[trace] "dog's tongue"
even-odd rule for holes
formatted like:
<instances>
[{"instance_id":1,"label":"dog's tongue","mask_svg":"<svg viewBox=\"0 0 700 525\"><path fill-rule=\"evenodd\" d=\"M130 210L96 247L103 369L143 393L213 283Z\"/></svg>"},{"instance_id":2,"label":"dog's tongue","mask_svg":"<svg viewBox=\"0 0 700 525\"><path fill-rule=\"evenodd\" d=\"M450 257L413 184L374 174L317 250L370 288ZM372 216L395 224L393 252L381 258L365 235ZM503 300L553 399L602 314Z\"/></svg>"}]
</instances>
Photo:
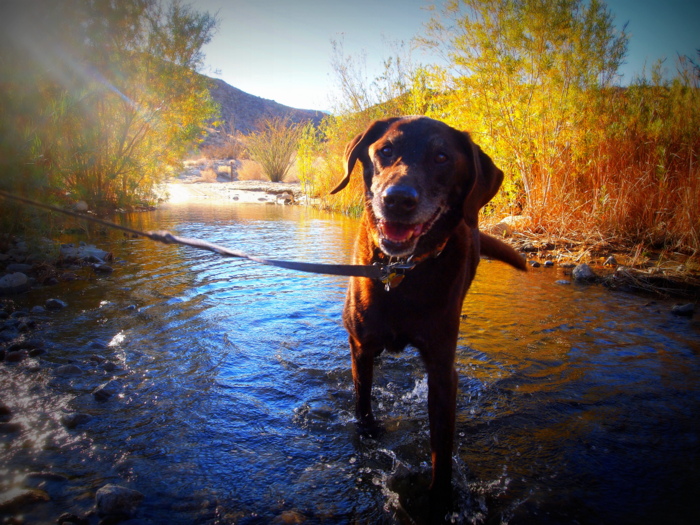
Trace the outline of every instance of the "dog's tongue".
<instances>
[{"instance_id":1,"label":"dog's tongue","mask_svg":"<svg viewBox=\"0 0 700 525\"><path fill-rule=\"evenodd\" d=\"M401 243L410 240L412 237L420 235L422 231L422 224L414 225L392 222L383 222L381 226L384 237L393 242Z\"/></svg>"}]
</instances>

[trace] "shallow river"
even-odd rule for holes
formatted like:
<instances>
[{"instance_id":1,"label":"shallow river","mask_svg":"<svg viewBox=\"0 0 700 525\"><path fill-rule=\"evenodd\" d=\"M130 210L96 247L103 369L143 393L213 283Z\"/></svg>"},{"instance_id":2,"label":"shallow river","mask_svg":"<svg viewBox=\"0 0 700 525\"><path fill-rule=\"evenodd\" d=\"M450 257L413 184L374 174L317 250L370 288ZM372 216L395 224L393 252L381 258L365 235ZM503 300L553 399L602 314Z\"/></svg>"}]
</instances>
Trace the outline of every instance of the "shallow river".
<instances>
[{"instance_id":1,"label":"shallow river","mask_svg":"<svg viewBox=\"0 0 700 525\"><path fill-rule=\"evenodd\" d=\"M85 513L93 504L95 490L110 482L144 493L138 516L149 523L398 523L402 518L399 501L429 477L429 458L426 379L418 354L410 349L398 356L381 356L375 378L376 413L387 430L378 440L359 439L355 429L348 343L340 319L346 278L298 273L113 234L87 239L121 258L113 275L34 291L17 301L28 308L58 293L70 306L39 318L40 335L51 343L40 371L4 364L2 394L25 429L20 438L2 438L0 474L6 487L20 483L22 472L49 471L68 477L49 490L51 502L28 507L27 523L55 523L59 512ZM700 321L670 316L670 304L590 286L556 284L564 276L558 269L536 269L522 275L501 263L483 261L465 304L457 362L460 377L454 478L455 523L700 523ZM305 208L255 205L182 204L123 218L138 229L166 229L263 256L333 263L348 262L357 222ZM93 419L73 430L65 429L58 420L67 410L88 413ZM118 393L105 402L95 401L91 390L113 377L117 377ZM85 372L65 378L54 375L55 365L75 363ZM104 372L102 358L117 365L115 371Z\"/></svg>"}]
</instances>

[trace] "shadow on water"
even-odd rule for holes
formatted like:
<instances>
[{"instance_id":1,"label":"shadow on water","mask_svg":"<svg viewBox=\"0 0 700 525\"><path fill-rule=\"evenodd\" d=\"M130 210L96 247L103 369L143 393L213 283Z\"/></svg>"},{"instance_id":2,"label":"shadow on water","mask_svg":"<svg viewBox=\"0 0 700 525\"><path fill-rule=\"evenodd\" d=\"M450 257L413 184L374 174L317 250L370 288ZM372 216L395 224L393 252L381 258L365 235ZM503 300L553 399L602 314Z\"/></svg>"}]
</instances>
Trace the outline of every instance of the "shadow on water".
<instances>
[{"instance_id":1,"label":"shadow on water","mask_svg":"<svg viewBox=\"0 0 700 525\"><path fill-rule=\"evenodd\" d=\"M39 319L39 331L49 347L38 367L27 364L2 367L0 392L23 428L19 437L3 437L0 460L3 488L19 487L26 472L52 471L68 478L48 491L52 501L28 508L27 520L54 522L62 511L84 513L92 506L95 491L108 482L131 487L145 494L139 516L156 523L287 523L397 523L403 520L398 504L429 479L426 377L416 351L381 356L375 380L376 411L387 430L378 440L361 440L355 432L348 344L340 319L346 279L337 277L299 274L198 251L112 235L92 242L108 246L121 261L110 277L60 285L69 308ZM558 285L559 270L539 269L522 275L499 263L484 261L465 303L457 366L460 374L455 462L455 523L696 523L700 516L700 325L697 320L670 317L668 304L606 291L596 286ZM271 206L176 205L123 219L137 229L166 229L265 256L322 262L349 262L356 222L308 209ZM73 430L59 423L67 412L87 413L93 418ZM29 306L40 304L57 290L42 288L21 299ZM114 393L106 402L95 401L92 390L109 381ZM83 373L66 377L56 373L59 365L76 363Z\"/></svg>"}]
</instances>

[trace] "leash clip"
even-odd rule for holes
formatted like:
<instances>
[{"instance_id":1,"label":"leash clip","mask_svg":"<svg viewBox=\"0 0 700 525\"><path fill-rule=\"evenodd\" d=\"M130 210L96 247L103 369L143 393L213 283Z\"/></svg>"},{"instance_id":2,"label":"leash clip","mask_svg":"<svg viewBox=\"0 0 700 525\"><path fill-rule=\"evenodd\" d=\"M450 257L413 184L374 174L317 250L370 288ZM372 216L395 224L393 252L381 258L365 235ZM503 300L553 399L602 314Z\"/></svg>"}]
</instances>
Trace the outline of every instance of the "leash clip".
<instances>
[{"instance_id":1,"label":"leash clip","mask_svg":"<svg viewBox=\"0 0 700 525\"><path fill-rule=\"evenodd\" d=\"M380 280L385 285L385 289L387 292L396 287L401 283L407 272L415 268L416 264L413 260L413 255L404 261L398 260L398 259L392 262L393 257L387 265L380 265Z\"/></svg>"}]
</instances>

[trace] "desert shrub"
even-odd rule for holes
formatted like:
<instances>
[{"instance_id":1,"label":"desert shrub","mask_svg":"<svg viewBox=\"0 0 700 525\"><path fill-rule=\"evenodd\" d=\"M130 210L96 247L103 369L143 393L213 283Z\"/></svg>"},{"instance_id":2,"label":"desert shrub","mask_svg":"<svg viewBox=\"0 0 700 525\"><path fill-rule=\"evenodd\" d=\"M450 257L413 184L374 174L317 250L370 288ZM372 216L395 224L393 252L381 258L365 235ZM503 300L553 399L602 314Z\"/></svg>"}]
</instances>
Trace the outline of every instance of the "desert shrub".
<instances>
[{"instance_id":1,"label":"desert shrub","mask_svg":"<svg viewBox=\"0 0 700 525\"><path fill-rule=\"evenodd\" d=\"M259 163L267 177L273 182L283 181L293 163L302 131L302 127L283 118L274 117L264 119L258 122L256 131L247 136L245 140L247 151L251 159Z\"/></svg>"},{"instance_id":2,"label":"desert shrub","mask_svg":"<svg viewBox=\"0 0 700 525\"><path fill-rule=\"evenodd\" d=\"M265 180L266 178L264 168L257 162L249 159L240 160L240 165L237 171L238 176L238 180Z\"/></svg>"}]
</instances>

